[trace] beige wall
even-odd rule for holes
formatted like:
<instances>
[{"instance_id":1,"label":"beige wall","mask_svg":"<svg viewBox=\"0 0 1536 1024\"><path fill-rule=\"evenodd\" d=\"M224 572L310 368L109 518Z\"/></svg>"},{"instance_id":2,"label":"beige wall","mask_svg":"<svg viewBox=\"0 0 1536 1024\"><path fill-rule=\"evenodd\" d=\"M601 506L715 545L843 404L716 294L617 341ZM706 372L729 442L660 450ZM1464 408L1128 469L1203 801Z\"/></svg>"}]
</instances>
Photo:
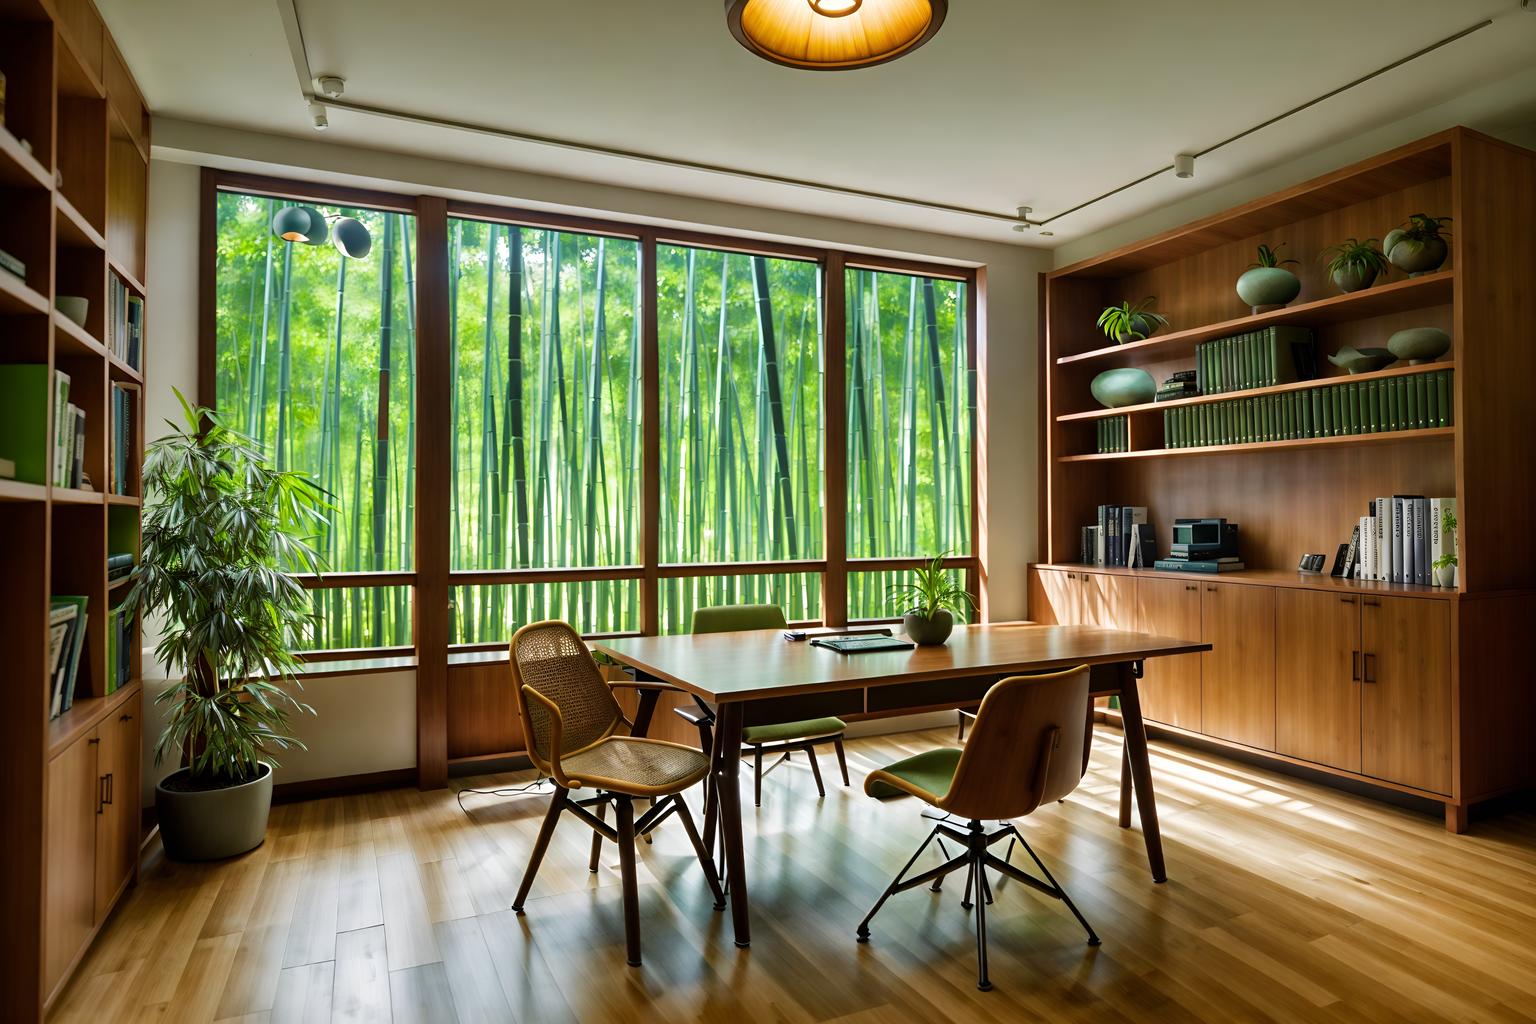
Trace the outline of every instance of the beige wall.
<instances>
[{"instance_id":1,"label":"beige wall","mask_svg":"<svg viewBox=\"0 0 1536 1024\"><path fill-rule=\"evenodd\" d=\"M158 119L150 181L149 284L152 296L147 353L146 411L150 438L177 409L172 386L191 396L196 392L197 254L199 165L355 184L410 193L426 193L815 244L986 268L989 298L984 337L987 394L991 395L984 451L990 470L984 516L991 525L987 552L991 615L998 619L1023 617L1025 610L1024 567L1034 557L1036 456L1035 395L1037 274L1051 267L1047 251L504 170ZM313 680L304 693L319 715L295 723L310 751L285 757L278 782L375 772L415 764L414 676L408 673ZM147 799L156 775L146 763Z\"/></svg>"}]
</instances>

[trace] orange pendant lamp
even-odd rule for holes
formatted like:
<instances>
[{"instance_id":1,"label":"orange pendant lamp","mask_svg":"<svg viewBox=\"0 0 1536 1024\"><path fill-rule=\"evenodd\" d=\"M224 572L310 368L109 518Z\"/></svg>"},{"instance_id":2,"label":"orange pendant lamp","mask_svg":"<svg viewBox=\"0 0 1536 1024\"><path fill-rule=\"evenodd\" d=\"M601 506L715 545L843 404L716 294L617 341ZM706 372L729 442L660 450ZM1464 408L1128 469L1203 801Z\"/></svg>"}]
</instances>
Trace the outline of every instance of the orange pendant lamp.
<instances>
[{"instance_id":1,"label":"orange pendant lamp","mask_svg":"<svg viewBox=\"0 0 1536 1024\"><path fill-rule=\"evenodd\" d=\"M899 58L924 44L938 32L947 12L947 0L724 0L729 30L744 47L766 60L796 68L816 70L844 70L875 65Z\"/></svg>"}]
</instances>

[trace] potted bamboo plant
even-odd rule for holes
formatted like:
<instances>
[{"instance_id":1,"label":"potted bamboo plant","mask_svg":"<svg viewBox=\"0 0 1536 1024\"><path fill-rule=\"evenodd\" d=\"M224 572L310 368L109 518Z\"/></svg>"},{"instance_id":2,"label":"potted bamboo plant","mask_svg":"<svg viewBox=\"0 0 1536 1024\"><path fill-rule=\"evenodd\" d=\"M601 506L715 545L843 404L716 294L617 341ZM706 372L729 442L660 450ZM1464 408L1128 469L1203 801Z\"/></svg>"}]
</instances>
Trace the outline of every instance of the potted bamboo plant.
<instances>
[{"instance_id":1,"label":"potted bamboo plant","mask_svg":"<svg viewBox=\"0 0 1536 1024\"><path fill-rule=\"evenodd\" d=\"M963 613L974 604L969 592L949 575L943 564L944 555L940 555L914 571L910 581L892 584L886 593L892 609L903 613L903 630L910 640L920 645L943 645L953 630L954 613Z\"/></svg>"},{"instance_id":2,"label":"potted bamboo plant","mask_svg":"<svg viewBox=\"0 0 1536 1024\"><path fill-rule=\"evenodd\" d=\"M301 474L270 469L260 444L222 425L212 410L192 407L177 391L185 419L170 435L148 446L143 476L148 500L142 524L142 556L125 603L130 611L161 617L165 625L155 653L161 662L183 676L156 699L170 710L155 751L157 765L169 753L184 765L157 784L157 814L166 855L174 860L212 860L243 853L264 841L272 792L273 751L305 747L287 728L290 714L314 712L295 697L297 657L292 653L310 618L310 598L289 572L319 572L319 559L308 539L329 510L318 489Z\"/></svg>"}]
</instances>

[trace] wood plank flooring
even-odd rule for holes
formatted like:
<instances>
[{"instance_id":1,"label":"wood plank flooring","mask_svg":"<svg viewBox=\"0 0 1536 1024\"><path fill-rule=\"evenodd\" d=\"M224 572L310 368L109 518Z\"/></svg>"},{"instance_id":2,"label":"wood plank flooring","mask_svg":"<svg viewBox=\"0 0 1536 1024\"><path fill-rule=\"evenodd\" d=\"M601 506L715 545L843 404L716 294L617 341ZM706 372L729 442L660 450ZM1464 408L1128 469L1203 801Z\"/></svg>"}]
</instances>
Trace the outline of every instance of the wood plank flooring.
<instances>
[{"instance_id":1,"label":"wood plank flooring","mask_svg":"<svg viewBox=\"0 0 1536 1024\"><path fill-rule=\"evenodd\" d=\"M894 897L875 921L869 945L854 943L855 924L928 830L913 800L880 804L861 795L862 774L892 760L954 739L943 731L854 740L847 747L854 788L835 785L820 803L802 758L767 778L761 811L748 811L747 852L754 910L753 948L735 950L726 915L712 912L701 874L676 826L663 826L639 857L645 967L626 968L616 850L607 843L600 873L587 873L590 831L563 820L522 918L508 911L547 798L465 796L466 816L450 791L400 790L276 807L266 844L244 857L214 865L172 865L152 848L139 885L124 901L55 1007L51 1021L432 1021L794 1021L1514 1021L1536 1018L1536 813L1510 813L1453 837L1434 819L1170 744L1152 747L1171 880L1151 883L1139 832L1116 828L1119 735L1099 729L1090 773L1076 795L1027 819L1023 830L1104 939L1094 951L1064 907L1012 882L998 883L990 918L992 993L975 990L971 916L960 908L957 878L939 896L922 889ZM460 780L459 786L513 785L526 774Z\"/></svg>"}]
</instances>

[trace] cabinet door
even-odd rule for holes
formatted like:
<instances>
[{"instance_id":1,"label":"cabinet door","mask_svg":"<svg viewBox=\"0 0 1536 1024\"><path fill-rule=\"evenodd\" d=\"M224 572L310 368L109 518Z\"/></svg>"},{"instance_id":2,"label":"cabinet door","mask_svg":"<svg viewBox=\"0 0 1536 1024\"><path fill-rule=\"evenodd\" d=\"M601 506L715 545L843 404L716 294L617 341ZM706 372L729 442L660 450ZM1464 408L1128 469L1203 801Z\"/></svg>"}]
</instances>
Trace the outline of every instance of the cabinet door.
<instances>
[{"instance_id":1,"label":"cabinet door","mask_svg":"<svg viewBox=\"0 0 1536 1024\"><path fill-rule=\"evenodd\" d=\"M1264 750L1273 750L1275 741L1274 610L1274 588L1241 584L1201 583L1202 639L1214 647L1201 655L1202 732Z\"/></svg>"},{"instance_id":2,"label":"cabinet door","mask_svg":"<svg viewBox=\"0 0 1536 1024\"><path fill-rule=\"evenodd\" d=\"M95 922L94 875L98 804L97 738L93 735L79 739L50 762L47 769L47 791L45 852L45 938L44 991L51 992L89 936Z\"/></svg>"},{"instance_id":3,"label":"cabinet door","mask_svg":"<svg viewBox=\"0 0 1536 1024\"><path fill-rule=\"evenodd\" d=\"M1134 619L1134 577L1101 573L1079 573L1079 624L1115 629L1131 629Z\"/></svg>"},{"instance_id":4,"label":"cabinet door","mask_svg":"<svg viewBox=\"0 0 1536 1024\"><path fill-rule=\"evenodd\" d=\"M138 818L138 786L140 747L140 726L135 707L124 707L100 724L99 775L103 789L101 813L97 817L95 888L95 918L99 923L111 908L112 901L132 875L137 861L140 824Z\"/></svg>"},{"instance_id":5,"label":"cabinet door","mask_svg":"<svg viewBox=\"0 0 1536 1024\"><path fill-rule=\"evenodd\" d=\"M1201 730L1201 654L1146 659L1139 690L1143 714L1146 719L1193 731ZM1174 579L1141 578L1135 581L1135 605L1134 628L1143 632L1189 640L1199 640L1202 636L1202 618L1200 584Z\"/></svg>"},{"instance_id":6,"label":"cabinet door","mask_svg":"<svg viewBox=\"0 0 1536 1024\"><path fill-rule=\"evenodd\" d=\"M1363 772L1367 775L1438 793L1451 793L1451 710L1449 608L1446 601L1385 597L1362 599L1363 678L1362 705Z\"/></svg>"},{"instance_id":7,"label":"cabinet door","mask_svg":"<svg viewBox=\"0 0 1536 1024\"><path fill-rule=\"evenodd\" d=\"M1317 591L1278 589L1275 596L1275 624L1276 750L1281 753L1355 772L1361 771L1361 684L1360 609L1357 597Z\"/></svg>"},{"instance_id":8,"label":"cabinet door","mask_svg":"<svg viewBox=\"0 0 1536 1024\"><path fill-rule=\"evenodd\" d=\"M1079 621L1080 573L1053 569L1037 569L1036 574L1039 581L1039 593L1030 595L1037 600L1029 608L1030 619L1045 624L1074 625ZM1036 607L1037 602L1043 606Z\"/></svg>"}]
</instances>

